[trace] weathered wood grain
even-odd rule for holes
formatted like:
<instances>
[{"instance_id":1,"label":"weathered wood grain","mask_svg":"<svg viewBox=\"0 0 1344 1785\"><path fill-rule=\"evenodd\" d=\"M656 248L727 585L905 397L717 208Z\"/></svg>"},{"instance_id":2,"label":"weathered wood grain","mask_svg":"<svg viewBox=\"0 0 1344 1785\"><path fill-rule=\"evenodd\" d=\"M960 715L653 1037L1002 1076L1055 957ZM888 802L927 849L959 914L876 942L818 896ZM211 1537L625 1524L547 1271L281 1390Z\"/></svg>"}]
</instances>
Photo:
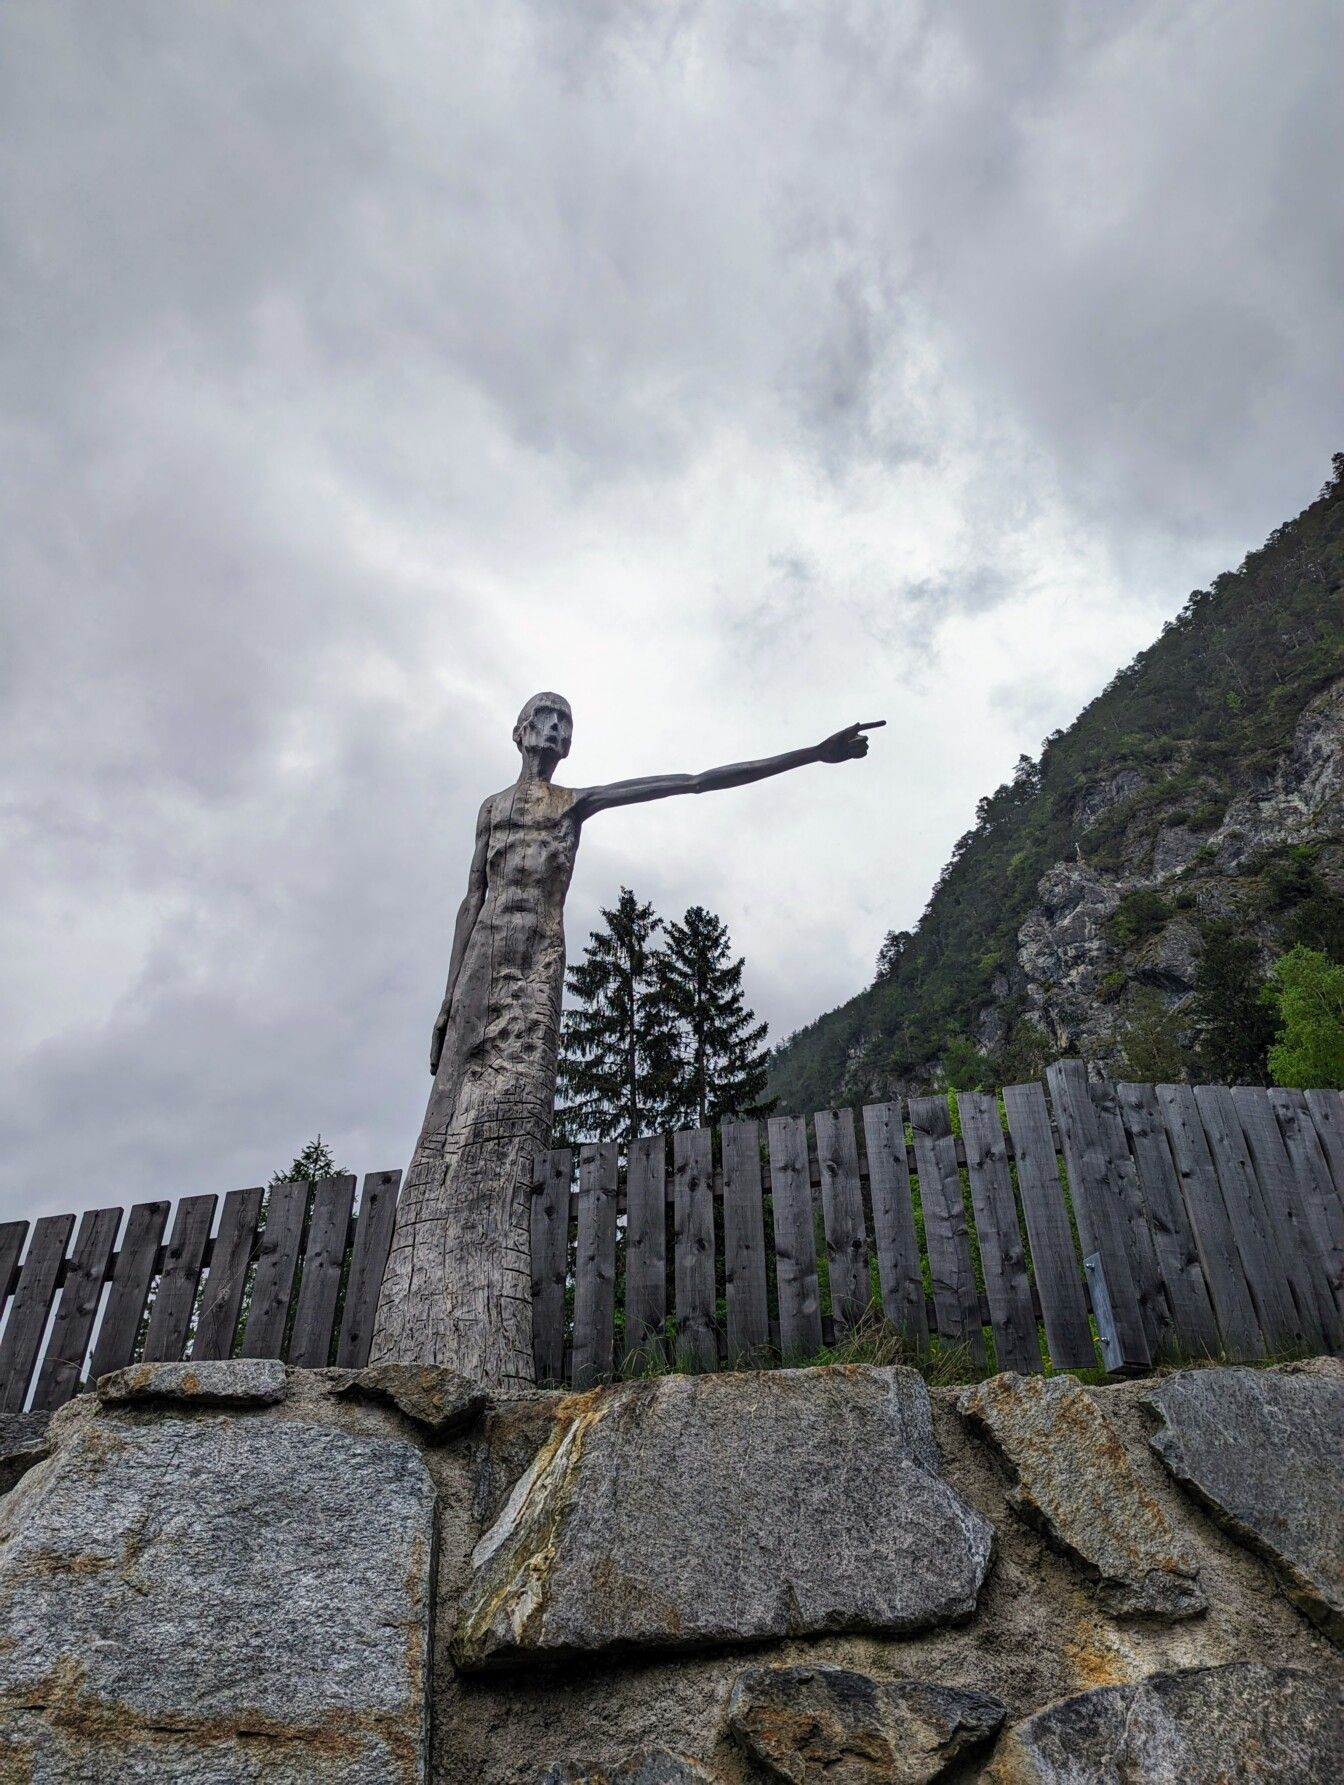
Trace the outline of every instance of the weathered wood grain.
<instances>
[{"instance_id":1,"label":"weathered wood grain","mask_svg":"<svg viewBox=\"0 0 1344 1785\"><path fill-rule=\"evenodd\" d=\"M927 1349L929 1337L926 1301L901 1106L895 1101L864 1107L863 1118L875 1246L884 1317L919 1349Z\"/></svg>"},{"instance_id":2,"label":"weathered wood grain","mask_svg":"<svg viewBox=\"0 0 1344 1785\"><path fill-rule=\"evenodd\" d=\"M1150 1351L1155 1360L1175 1354L1177 1342L1174 1321L1167 1297L1135 1162L1131 1153L1113 1081L1092 1081L1089 1086L1113 1192L1118 1196L1128 1261Z\"/></svg>"},{"instance_id":3,"label":"weathered wood grain","mask_svg":"<svg viewBox=\"0 0 1344 1785\"><path fill-rule=\"evenodd\" d=\"M1244 1139L1229 1088L1202 1084L1194 1088L1194 1098L1216 1170L1246 1279L1256 1306L1258 1322L1271 1350L1289 1349L1303 1343L1305 1336Z\"/></svg>"},{"instance_id":4,"label":"weathered wood grain","mask_svg":"<svg viewBox=\"0 0 1344 1785\"><path fill-rule=\"evenodd\" d=\"M17 1285L19 1274L19 1262L30 1223L26 1219L0 1224L0 1315L2 1317L10 1294Z\"/></svg>"},{"instance_id":5,"label":"weathered wood grain","mask_svg":"<svg viewBox=\"0 0 1344 1785\"><path fill-rule=\"evenodd\" d=\"M168 1201L134 1204L129 1212L108 1295L95 1343L89 1373L92 1380L127 1365L132 1361L170 1207Z\"/></svg>"},{"instance_id":6,"label":"weathered wood grain","mask_svg":"<svg viewBox=\"0 0 1344 1785\"><path fill-rule=\"evenodd\" d=\"M1225 1353L1234 1360L1265 1356L1266 1347L1221 1187L1191 1086L1158 1084L1155 1093L1182 1190L1182 1195Z\"/></svg>"},{"instance_id":7,"label":"weathered wood grain","mask_svg":"<svg viewBox=\"0 0 1344 1785\"><path fill-rule=\"evenodd\" d=\"M1267 1091L1259 1087L1233 1086L1230 1096L1259 1186L1278 1260L1297 1309L1300 1324L1308 1343L1334 1352L1344 1346L1344 1330L1328 1279L1325 1255L1318 1246Z\"/></svg>"},{"instance_id":8,"label":"weathered wood grain","mask_svg":"<svg viewBox=\"0 0 1344 1785\"><path fill-rule=\"evenodd\" d=\"M353 1238L350 1267L336 1355L338 1368L363 1368L369 1360L377 1304L394 1226L401 1175L400 1169L365 1174Z\"/></svg>"},{"instance_id":9,"label":"weathered wood grain","mask_svg":"<svg viewBox=\"0 0 1344 1785\"><path fill-rule=\"evenodd\" d=\"M1153 1237L1157 1260L1181 1353L1186 1357L1217 1356L1219 1348L1218 1328L1166 1131L1152 1085L1119 1082L1114 1089L1134 1157L1144 1206Z\"/></svg>"},{"instance_id":10,"label":"weathered wood grain","mask_svg":"<svg viewBox=\"0 0 1344 1785\"><path fill-rule=\"evenodd\" d=\"M151 1310L142 1357L147 1362L175 1361L184 1356L206 1247L217 1201L213 1194L181 1198Z\"/></svg>"},{"instance_id":11,"label":"weathered wood grain","mask_svg":"<svg viewBox=\"0 0 1344 1785\"><path fill-rule=\"evenodd\" d=\"M264 1192L259 1186L228 1192L224 1199L220 1220L202 1292L198 1321L191 1348L193 1361L232 1358L238 1320L246 1285L247 1274L255 1255L257 1232Z\"/></svg>"},{"instance_id":12,"label":"weathered wood grain","mask_svg":"<svg viewBox=\"0 0 1344 1785\"><path fill-rule=\"evenodd\" d=\"M674 1247L676 1350L679 1359L697 1368L713 1370L718 1362L718 1344L715 1317L715 1236L714 1229L712 1133L708 1128L677 1132L673 1137Z\"/></svg>"},{"instance_id":13,"label":"weathered wood grain","mask_svg":"<svg viewBox=\"0 0 1344 1785\"><path fill-rule=\"evenodd\" d=\"M1297 1090L1273 1089L1268 1093L1298 1185L1299 1194L1326 1266L1326 1272L1337 1308L1344 1314L1344 1209L1331 1181L1329 1166L1303 1093Z\"/></svg>"},{"instance_id":14,"label":"weathered wood grain","mask_svg":"<svg viewBox=\"0 0 1344 1785\"><path fill-rule=\"evenodd\" d=\"M837 1340L861 1322L870 1302L869 1265L857 1143L853 1114L849 1109L816 1112L814 1123L820 1178L832 1314Z\"/></svg>"},{"instance_id":15,"label":"weathered wood grain","mask_svg":"<svg viewBox=\"0 0 1344 1785\"><path fill-rule=\"evenodd\" d=\"M1337 1194L1344 1203L1344 1092L1328 1089L1311 1089L1304 1093L1306 1103Z\"/></svg>"},{"instance_id":16,"label":"weathered wood grain","mask_svg":"<svg viewBox=\"0 0 1344 1785\"><path fill-rule=\"evenodd\" d=\"M723 1122L721 1129L724 1228L727 1361L730 1367L744 1363L769 1344L769 1322L759 1122L753 1120Z\"/></svg>"},{"instance_id":17,"label":"weathered wood grain","mask_svg":"<svg viewBox=\"0 0 1344 1785\"><path fill-rule=\"evenodd\" d=\"M36 1221L0 1345L0 1413L14 1413L23 1410L56 1290L58 1275L74 1225L74 1215L43 1216Z\"/></svg>"},{"instance_id":18,"label":"weathered wood grain","mask_svg":"<svg viewBox=\"0 0 1344 1785\"><path fill-rule=\"evenodd\" d=\"M985 1352L979 1302L966 1223L961 1181L946 1102L943 1097L911 1098L909 1108L932 1282L936 1324L941 1339L966 1346L975 1365L984 1365Z\"/></svg>"},{"instance_id":19,"label":"weathered wood grain","mask_svg":"<svg viewBox=\"0 0 1344 1785\"><path fill-rule=\"evenodd\" d=\"M1056 1061L1046 1073L1059 1128L1085 1266L1089 1258L1097 1258L1106 1284L1106 1302L1114 1319L1113 1354L1105 1359L1109 1368L1147 1368L1151 1362L1151 1351L1129 1260L1130 1250L1120 1186L1113 1182L1083 1063L1077 1060Z\"/></svg>"},{"instance_id":20,"label":"weathered wood grain","mask_svg":"<svg viewBox=\"0 0 1344 1785\"><path fill-rule=\"evenodd\" d=\"M770 1117L768 1123L768 1148L771 1171L771 1193L779 1310L780 1350L786 1360L813 1357L822 1347L820 1301L806 1128L802 1117Z\"/></svg>"},{"instance_id":21,"label":"weathered wood grain","mask_svg":"<svg viewBox=\"0 0 1344 1785\"><path fill-rule=\"evenodd\" d=\"M85 1212L81 1220L32 1398L34 1408L55 1410L79 1391L87 1346L102 1295L106 1272L122 1217L120 1207Z\"/></svg>"},{"instance_id":22,"label":"weathered wood grain","mask_svg":"<svg viewBox=\"0 0 1344 1785\"><path fill-rule=\"evenodd\" d=\"M315 1182L288 1357L295 1367L324 1368L329 1365L343 1266L349 1239L356 1180L353 1175L342 1175Z\"/></svg>"},{"instance_id":23,"label":"weathered wood grain","mask_svg":"<svg viewBox=\"0 0 1344 1785\"><path fill-rule=\"evenodd\" d=\"M610 1378L614 1368L614 1312L618 1159L615 1143L597 1143L581 1148L579 1167L579 1204L577 1228L572 1375L575 1389L585 1389Z\"/></svg>"},{"instance_id":24,"label":"weathered wood grain","mask_svg":"<svg viewBox=\"0 0 1344 1785\"><path fill-rule=\"evenodd\" d=\"M666 1212L667 1145L665 1135L638 1138L630 1144L627 1168L627 1217L625 1262L626 1318L624 1367L636 1373L665 1359L665 1325L667 1313L667 1233Z\"/></svg>"},{"instance_id":25,"label":"weathered wood grain","mask_svg":"<svg viewBox=\"0 0 1344 1785\"><path fill-rule=\"evenodd\" d=\"M246 1357L282 1358L289 1314L299 1260L310 1186L306 1182L285 1181L270 1187L265 1223L260 1240L250 1306L240 1353Z\"/></svg>"},{"instance_id":26,"label":"weathered wood grain","mask_svg":"<svg viewBox=\"0 0 1344 1785\"><path fill-rule=\"evenodd\" d=\"M1044 1092L1039 1082L1007 1087L1003 1093L1035 1275L1051 1361L1057 1369L1096 1368L1097 1354L1090 1323L1083 1277L1061 1183Z\"/></svg>"},{"instance_id":27,"label":"weathered wood grain","mask_svg":"<svg viewBox=\"0 0 1344 1785\"><path fill-rule=\"evenodd\" d=\"M998 1368L1023 1373L1041 1372L1043 1365L1030 1284L1005 1143L995 1097L986 1093L960 1092L956 1099L965 1148L971 1196Z\"/></svg>"}]
</instances>

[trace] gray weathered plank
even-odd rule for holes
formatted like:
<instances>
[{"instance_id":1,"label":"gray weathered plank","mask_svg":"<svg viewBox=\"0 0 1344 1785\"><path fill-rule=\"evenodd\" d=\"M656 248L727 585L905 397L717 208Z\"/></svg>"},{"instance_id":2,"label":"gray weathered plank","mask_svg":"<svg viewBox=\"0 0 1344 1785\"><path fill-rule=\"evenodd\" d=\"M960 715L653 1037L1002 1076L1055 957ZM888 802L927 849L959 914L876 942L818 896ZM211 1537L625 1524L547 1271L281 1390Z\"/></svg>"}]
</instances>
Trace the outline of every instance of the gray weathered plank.
<instances>
[{"instance_id":1,"label":"gray weathered plank","mask_svg":"<svg viewBox=\"0 0 1344 1785\"><path fill-rule=\"evenodd\" d=\"M1344 1092L1331 1089L1310 1089L1303 1094L1337 1194L1344 1203Z\"/></svg>"},{"instance_id":2,"label":"gray weathered plank","mask_svg":"<svg viewBox=\"0 0 1344 1785\"><path fill-rule=\"evenodd\" d=\"M927 1349L929 1339L926 1302L920 1251L914 1215L902 1113L899 1101L865 1106L863 1117L875 1246L884 1317L920 1350Z\"/></svg>"},{"instance_id":3,"label":"gray weathered plank","mask_svg":"<svg viewBox=\"0 0 1344 1785\"><path fill-rule=\"evenodd\" d=\"M715 1240L714 1225L712 1135L708 1128L677 1132L673 1137L673 1187L676 1350L679 1359L710 1371L715 1368L719 1357L715 1315Z\"/></svg>"},{"instance_id":4,"label":"gray weathered plank","mask_svg":"<svg viewBox=\"0 0 1344 1785\"><path fill-rule=\"evenodd\" d=\"M1178 1344L1186 1358L1219 1355L1218 1328L1166 1131L1152 1085L1119 1082L1115 1087L1119 1109L1132 1147L1140 1187Z\"/></svg>"},{"instance_id":5,"label":"gray weathered plank","mask_svg":"<svg viewBox=\"0 0 1344 1785\"><path fill-rule=\"evenodd\" d=\"M82 1216L34 1392L33 1407L52 1410L64 1404L79 1390L86 1350L101 1297L107 1269L123 1214L120 1207L89 1211Z\"/></svg>"},{"instance_id":6,"label":"gray weathered plank","mask_svg":"<svg viewBox=\"0 0 1344 1785\"><path fill-rule=\"evenodd\" d=\"M569 1148L556 1148L539 1157L532 1196L530 1226L533 1311L533 1351L536 1379L539 1386L560 1386L564 1379L565 1325L565 1298L569 1258L569 1225L573 1154Z\"/></svg>"},{"instance_id":7,"label":"gray weathered plank","mask_svg":"<svg viewBox=\"0 0 1344 1785\"><path fill-rule=\"evenodd\" d=\"M15 1413L23 1410L56 1290L57 1278L74 1225L74 1215L43 1216L36 1221L4 1333L0 1340L0 1413Z\"/></svg>"},{"instance_id":8,"label":"gray weathered plank","mask_svg":"<svg viewBox=\"0 0 1344 1785\"><path fill-rule=\"evenodd\" d=\"M336 1356L338 1368L362 1368L367 1364L371 1348L377 1305L393 1231L402 1171L398 1170L366 1173L363 1181L351 1253L351 1260Z\"/></svg>"},{"instance_id":9,"label":"gray weathered plank","mask_svg":"<svg viewBox=\"0 0 1344 1785\"><path fill-rule=\"evenodd\" d=\"M1246 1146L1229 1088L1202 1084L1194 1088L1194 1099L1204 1128L1261 1330L1272 1350L1291 1348L1303 1343L1307 1336L1288 1286L1285 1268Z\"/></svg>"},{"instance_id":10,"label":"gray weathered plank","mask_svg":"<svg viewBox=\"0 0 1344 1785\"><path fill-rule=\"evenodd\" d=\"M941 1339L968 1346L973 1362L983 1366L985 1354L978 1296L966 1223L961 1180L945 1098L936 1096L911 1098L909 1108L932 1282L936 1324Z\"/></svg>"},{"instance_id":11,"label":"gray weathered plank","mask_svg":"<svg viewBox=\"0 0 1344 1785\"><path fill-rule=\"evenodd\" d=\"M770 1164L773 1229L777 1268L780 1350L786 1360L813 1357L823 1345L806 1127L802 1117L771 1117L768 1122L768 1148Z\"/></svg>"},{"instance_id":12,"label":"gray weathered plank","mask_svg":"<svg viewBox=\"0 0 1344 1785\"><path fill-rule=\"evenodd\" d=\"M769 1325L759 1122L747 1120L722 1123L721 1132L724 1227L727 1361L730 1367L744 1363L769 1343Z\"/></svg>"},{"instance_id":13,"label":"gray weathered plank","mask_svg":"<svg viewBox=\"0 0 1344 1785\"><path fill-rule=\"evenodd\" d=\"M639 1137L630 1144L627 1165L627 1215L625 1265L625 1357L621 1366L635 1373L665 1358L665 1326L667 1313L666 1136Z\"/></svg>"},{"instance_id":14,"label":"gray weathered plank","mask_svg":"<svg viewBox=\"0 0 1344 1785\"><path fill-rule=\"evenodd\" d=\"M585 1145L580 1151L572 1371L574 1388L585 1390L613 1374L615 1273L618 1161L616 1144L607 1142Z\"/></svg>"},{"instance_id":15,"label":"gray weathered plank","mask_svg":"<svg viewBox=\"0 0 1344 1785\"><path fill-rule=\"evenodd\" d=\"M862 1320L871 1299L865 1222L856 1133L851 1109L819 1111L814 1117L833 1323L839 1339Z\"/></svg>"},{"instance_id":16,"label":"gray weathered plank","mask_svg":"<svg viewBox=\"0 0 1344 1785\"><path fill-rule=\"evenodd\" d=\"M1256 1175L1274 1243L1307 1341L1336 1352L1344 1345L1344 1327L1330 1287L1325 1260L1298 1189L1298 1184L1267 1092L1261 1087L1233 1086L1231 1098Z\"/></svg>"},{"instance_id":17,"label":"gray weathered plank","mask_svg":"<svg viewBox=\"0 0 1344 1785\"><path fill-rule=\"evenodd\" d=\"M0 1316L2 1316L12 1287L16 1287L19 1273L19 1262L29 1225L27 1219L0 1224Z\"/></svg>"},{"instance_id":18,"label":"gray weathered plank","mask_svg":"<svg viewBox=\"0 0 1344 1785\"><path fill-rule=\"evenodd\" d=\"M1056 1369L1096 1368L1097 1357L1080 1266L1059 1174L1043 1086L1035 1082L1005 1088L1003 1095L1018 1175L1018 1182L1051 1360Z\"/></svg>"},{"instance_id":19,"label":"gray weathered plank","mask_svg":"<svg viewBox=\"0 0 1344 1785\"><path fill-rule=\"evenodd\" d=\"M201 1306L190 1352L193 1360L231 1359L238 1319L245 1290L247 1274L253 1260L264 1191L258 1186L228 1192L224 1199L219 1225L201 1295Z\"/></svg>"},{"instance_id":20,"label":"gray weathered plank","mask_svg":"<svg viewBox=\"0 0 1344 1785\"><path fill-rule=\"evenodd\" d=\"M354 1175L342 1175L315 1182L288 1359L295 1367L326 1368L329 1363L343 1267L348 1243L356 1182Z\"/></svg>"},{"instance_id":21,"label":"gray weathered plank","mask_svg":"<svg viewBox=\"0 0 1344 1785\"><path fill-rule=\"evenodd\" d=\"M1148 1368L1152 1356L1129 1260L1126 1216L1119 1186L1112 1181L1103 1140L1082 1061L1062 1059L1048 1068L1047 1077L1059 1127L1085 1266L1094 1257L1106 1283L1106 1301L1115 1322L1113 1333L1105 1333L1098 1318L1104 1360L1109 1368ZM1100 1314L1093 1296L1094 1312Z\"/></svg>"},{"instance_id":22,"label":"gray weathered plank","mask_svg":"<svg viewBox=\"0 0 1344 1785\"><path fill-rule=\"evenodd\" d=\"M125 1366L132 1361L170 1207L167 1200L134 1205L130 1209L109 1292L94 1347L89 1374L91 1380Z\"/></svg>"},{"instance_id":23,"label":"gray weathered plank","mask_svg":"<svg viewBox=\"0 0 1344 1785\"><path fill-rule=\"evenodd\" d=\"M1298 1185L1299 1195L1325 1263L1327 1276L1337 1308L1344 1314L1344 1209L1331 1181L1329 1166L1302 1091L1276 1088L1268 1093Z\"/></svg>"},{"instance_id":24,"label":"gray weathered plank","mask_svg":"<svg viewBox=\"0 0 1344 1785\"><path fill-rule=\"evenodd\" d=\"M1027 1373L1041 1372L1043 1366L1030 1284L1005 1143L995 1096L986 1093L960 1092L957 1100L987 1300L989 1305L998 1369Z\"/></svg>"},{"instance_id":25,"label":"gray weathered plank","mask_svg":"<svg viewBox=\"0 0 1344 1785\"><path fill-rule=\"evenodd\" d=\"M310 1185L302 1181L283 1181L270 1187L264 1228L261 1233L251 1299L241 1350L243 1357L281 1358L299 1258Z\"/></svg>"},{"instance_id":26,"label":"gray weathered plank","mask_svg":"<svg viewBox=\"0 0 1344 1785\"><path fill-rule=\"evenodd\" d=\"M1266 1348L1221 1187L1191 1086L1158 1084L1155 1093L1180 1182L1185 1206L1225 1353L1234 1359L1264 1357Z\"/></svg>"},{"instance_id":27,"label":"gray weathered plank","mask_svg":"<svg viewBox=\"0 0 1344 1785\"><path fill-rule=\"evenodd\" d=\"M1122 1229L1130 1270L1152 1358L1174 1355L1178 1341L1135 1163L1131 1153L1113 1081L1105 1080L1089 1084L1111 1186L1120 1203Z\"/></svg>"},{"instance_id":28,"label":"gray weathered plank","mask_svg":"<svg viewBox=\"0 0 1344 1785\"><path fill-rule=\"evenodd\" d=\"M181 1198L151 1311L142 1356L146 1362L176 1361L184 1357L204 1255L216 1204L215 1195L199 1195Z\"/></svg>"}]
</instances>

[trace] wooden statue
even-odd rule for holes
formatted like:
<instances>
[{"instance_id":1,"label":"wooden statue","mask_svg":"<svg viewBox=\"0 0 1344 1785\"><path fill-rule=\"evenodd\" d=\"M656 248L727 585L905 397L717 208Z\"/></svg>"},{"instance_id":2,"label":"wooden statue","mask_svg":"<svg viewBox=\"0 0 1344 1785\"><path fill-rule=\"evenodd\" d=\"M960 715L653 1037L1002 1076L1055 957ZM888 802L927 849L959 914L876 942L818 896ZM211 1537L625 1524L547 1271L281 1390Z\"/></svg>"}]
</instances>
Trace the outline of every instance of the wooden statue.
<instances>
[{"instance_id":1,"label":"wooden statue","mask_svg":"<svg viewBox=\"0 0 1344 1785\"><path fill-rule=\"evenodd\" d=\"M563 908L584 821L606 808L735 787L814 762L837 763L867 754L869 725L853 723L816 746L692 775L653 776L582 789L555 787L551 777L571 748L572 713L564 697L543 691L525 703L512 733L523 760L517 782L486 800L480 810L467 892L458 914L445 993L432 1038L429 1064L435 1081L398 1210L373 1336L372 1362L439 1362L496 1387L532 1387L530 1208L534 1158L548 1148L552 1124L565 961Z\"/></svg>"}]
</instances>

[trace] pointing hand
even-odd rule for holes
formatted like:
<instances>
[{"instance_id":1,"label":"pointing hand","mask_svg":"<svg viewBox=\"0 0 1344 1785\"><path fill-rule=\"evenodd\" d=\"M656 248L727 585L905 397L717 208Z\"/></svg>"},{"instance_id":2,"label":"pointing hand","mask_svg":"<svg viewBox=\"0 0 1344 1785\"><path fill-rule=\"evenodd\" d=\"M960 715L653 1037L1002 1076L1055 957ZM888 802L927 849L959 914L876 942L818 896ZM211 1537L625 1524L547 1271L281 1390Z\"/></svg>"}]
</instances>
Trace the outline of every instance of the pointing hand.
<instances>
[{"instance_id":1,"label":"pointing hand","mask_svg":"<svg viewBox=\"0 0 1344 1785\"><path fill-rule=\"evenodd\" d=\"M818 748L818 760L830 763L838 763L845 760L863 757L868 752L869 741L864 732L886 725L884 721L853 723L824 740Z\"/></svg>"}]
</instances>

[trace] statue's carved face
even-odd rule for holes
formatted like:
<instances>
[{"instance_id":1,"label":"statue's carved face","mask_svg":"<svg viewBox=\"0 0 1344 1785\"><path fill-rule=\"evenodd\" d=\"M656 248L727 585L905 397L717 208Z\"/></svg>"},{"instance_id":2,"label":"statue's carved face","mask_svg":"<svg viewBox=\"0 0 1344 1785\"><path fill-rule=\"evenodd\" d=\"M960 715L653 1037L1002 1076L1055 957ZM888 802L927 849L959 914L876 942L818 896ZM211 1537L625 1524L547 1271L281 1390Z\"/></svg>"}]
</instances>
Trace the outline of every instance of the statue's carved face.
<instances>
[{"instance_id":1,"label":"statue's carved face","mask_svg":"<svg viewBox=\"0 0 1344 1785\"><path fill-rule=\"evenodd\" d=\"M513 737L520 752L531 750L555 763L567 757L571 747L573 727L572 716L568 703L558 696L542 694L532 697L524 707L514 728Z\"/></svg>"}]
</instances>

